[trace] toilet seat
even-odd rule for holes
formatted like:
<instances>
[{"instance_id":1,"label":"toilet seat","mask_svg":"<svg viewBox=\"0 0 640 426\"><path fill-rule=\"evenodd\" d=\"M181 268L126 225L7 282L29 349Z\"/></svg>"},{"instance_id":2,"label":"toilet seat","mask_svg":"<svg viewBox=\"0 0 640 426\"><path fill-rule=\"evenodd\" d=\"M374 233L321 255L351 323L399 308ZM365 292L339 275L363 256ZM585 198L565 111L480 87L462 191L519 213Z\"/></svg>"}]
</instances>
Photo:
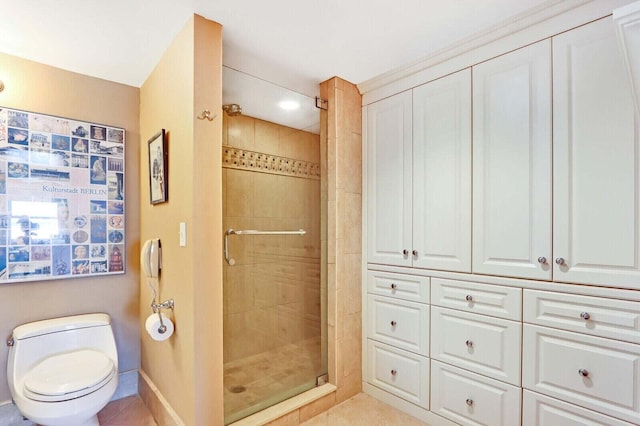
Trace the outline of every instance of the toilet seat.
<instances>
[{"instance_id":1,"label":"toilet seat","mask_svg":"<svg viewBox=\"0 0 640 426\"><path fill-rule=\"evenodd\" d=\"M23 388L25 397L36 401L51 402L64 401L84 396L102 387L114 376L115 372L113 361L103 353L95 350L84 349L76 351L57 355L46 358L35 366L26 374Z\"/></svg>"}]
</instances>

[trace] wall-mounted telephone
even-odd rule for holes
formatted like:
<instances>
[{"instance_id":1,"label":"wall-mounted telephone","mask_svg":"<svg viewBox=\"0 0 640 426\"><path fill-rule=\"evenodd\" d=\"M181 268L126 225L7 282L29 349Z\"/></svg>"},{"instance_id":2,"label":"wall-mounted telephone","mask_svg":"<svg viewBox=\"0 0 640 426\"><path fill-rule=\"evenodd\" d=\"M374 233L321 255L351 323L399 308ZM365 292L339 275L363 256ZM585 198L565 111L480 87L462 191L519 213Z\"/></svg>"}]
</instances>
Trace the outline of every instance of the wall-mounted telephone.
<instances>
[{"instance_id":1,"label":"wall-mounted telephone","mask_svg":"<svg viewBox=\"0 0 640 426\"><path fill-rule=\"evenodd\" d=\"M161 245L159 239L152 239L145 241L141 251L141 264L144 275L149 278L157 278L161 264Z\"/></svg>"}]
</instances>

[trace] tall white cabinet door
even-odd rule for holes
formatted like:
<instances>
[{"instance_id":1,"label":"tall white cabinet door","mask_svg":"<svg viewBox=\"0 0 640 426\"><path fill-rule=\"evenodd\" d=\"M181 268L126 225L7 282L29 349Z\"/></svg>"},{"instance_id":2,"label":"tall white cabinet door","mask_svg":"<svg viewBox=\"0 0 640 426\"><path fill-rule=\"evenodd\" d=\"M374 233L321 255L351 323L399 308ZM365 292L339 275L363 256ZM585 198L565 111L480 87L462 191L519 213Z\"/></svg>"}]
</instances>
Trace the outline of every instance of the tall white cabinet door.
<instances>
[{"instance_id":1,"label":"tall white cabinet door","mask_svg":"<svg viewBox=\"0 0 640 426\"><path fill-rule=\"evenodd\" d=\"M367 106L366 130L367 150L367 226L368 262L404 266L411 266L412 262L411 211L412 207L411 180L412 161L411 156L412 132L412 92L406 91Z\"/></svg>"},{"instance_id":2,"label":"tall white cabinet door","mask_svg":"<svg viewBox=\"0 0 640 426\"><path fill-rule=\"evenodd\" d=\"M554 91L554 257L560 264L554 263L553 280L634 288L640 288L640 121L634 113L633 101L623 59L620 54L611 17L596 22L559 35L553 39Z\"/></svg>"},{"instance_id":3,"label":"tall white cabinet door","mask_svg":"<svg viewBox=\"0 0 640 426\"><path fill-rule=\"evenodd\" d=\"M471 272L471 70L467 69L416 88L413 92L413 249L417 251L412 264L417 267L464 272Z\"/></svg>"},{"instance_id":4,"label":"tall white cabinet door","mask_svg":"<svg viewBox=\"0 0 640 426\"><path fill-rule=\"evenodd\" d=\"M548 39L480 64L473 68L473 270L476 273L551 280L551 146L551 45Z\"/></svg>"}]
</instances>

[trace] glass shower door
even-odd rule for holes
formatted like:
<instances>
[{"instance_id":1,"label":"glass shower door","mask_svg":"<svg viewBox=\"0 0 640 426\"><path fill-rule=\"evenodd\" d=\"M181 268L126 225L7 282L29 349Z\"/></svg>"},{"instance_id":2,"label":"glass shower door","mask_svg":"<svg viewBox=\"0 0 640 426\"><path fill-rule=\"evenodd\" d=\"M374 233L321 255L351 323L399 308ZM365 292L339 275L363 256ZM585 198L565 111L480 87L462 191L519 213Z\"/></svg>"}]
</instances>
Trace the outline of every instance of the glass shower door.
<instances>
[{"instance_id":1,"label":"glass shower door","mask_svg":"<svg viewBox=\"0 0 640 426\"><path fill-rule=\"evenodd\" d=\"M225 243L224 282L224 371L225 424L231 423L316 386L316 378L327 373L325 291L322 283L326 275L322 270L321 210L319 111L315 109L313 99L289 92L276 86L276 90L283 98L303 104L318 116L315 122L307 125L274 123L268 114L260 119L261 109L250 106L251 100L240 100L235 106L225 108L223 120L223 230ZM250 77L225 68L223 76L225 88Z\"/></svg>"}]
</instances>

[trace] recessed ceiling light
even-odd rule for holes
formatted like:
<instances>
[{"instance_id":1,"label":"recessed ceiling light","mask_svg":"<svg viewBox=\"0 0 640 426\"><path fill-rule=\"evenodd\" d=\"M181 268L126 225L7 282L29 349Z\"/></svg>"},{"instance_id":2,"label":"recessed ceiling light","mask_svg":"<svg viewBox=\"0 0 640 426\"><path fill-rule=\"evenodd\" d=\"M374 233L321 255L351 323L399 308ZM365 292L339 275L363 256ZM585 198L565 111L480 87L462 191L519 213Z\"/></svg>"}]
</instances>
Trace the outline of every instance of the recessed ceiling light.
<instances>
[{"instance_id":1,"label":"recessed ceiling light","mask_svg":"<svg viewBox=\"0 0 640 426\"><path fill-rule=\"evenodd\" d=\"M300 108L300 104L296 101L290 100L287 100L279 102L280 109L281 108L285 110L294 110Z\"/></svg>"}]
</instances>

